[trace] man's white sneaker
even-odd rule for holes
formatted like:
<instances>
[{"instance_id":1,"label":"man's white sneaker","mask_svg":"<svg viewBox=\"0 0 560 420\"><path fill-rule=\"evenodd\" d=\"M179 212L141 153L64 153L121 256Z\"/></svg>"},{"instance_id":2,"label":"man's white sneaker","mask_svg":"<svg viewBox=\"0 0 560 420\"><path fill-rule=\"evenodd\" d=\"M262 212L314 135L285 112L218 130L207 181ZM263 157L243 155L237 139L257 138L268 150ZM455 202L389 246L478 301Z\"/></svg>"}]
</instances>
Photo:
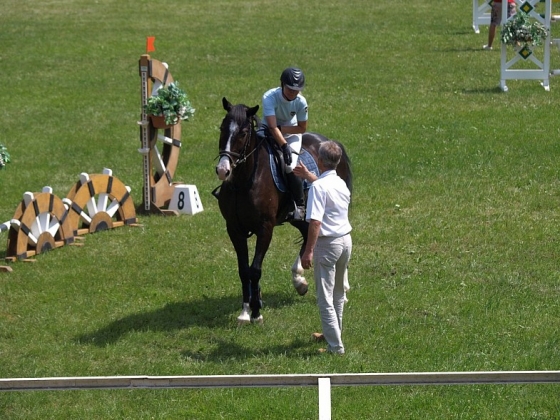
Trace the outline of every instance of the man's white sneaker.
<instances>
[{"instance_id":1,"label":"man's white sneaker","mask_svg":"<svg viewBox=\"0 0 560 420\"><path fill-rule=\"evenodd\" d=\"M483 46L483 50L492 50L493 48L491 46L485 45Z\"/></svg>"}]
</instances>

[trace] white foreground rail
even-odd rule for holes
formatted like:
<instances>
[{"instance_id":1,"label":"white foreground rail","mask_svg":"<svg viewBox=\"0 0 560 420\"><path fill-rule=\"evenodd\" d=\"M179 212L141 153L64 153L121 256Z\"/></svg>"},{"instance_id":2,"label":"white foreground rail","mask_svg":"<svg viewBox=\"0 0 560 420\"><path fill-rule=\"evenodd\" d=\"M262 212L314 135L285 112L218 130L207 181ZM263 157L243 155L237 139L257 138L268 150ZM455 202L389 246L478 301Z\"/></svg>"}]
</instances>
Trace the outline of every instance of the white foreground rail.
<instances>
[{"instance_id":1,"label":"white foreground rail","mask_svg":"<svg viewBox=\"0 0 560 420\"><path fill-rule=\"evenodd\" d=\"M224 388L271 387L304 386L317 386L319 391L319 420L327 420L331 418L331 386L363 386L430 385L508 384L535 384L560 383L560 371L475 371L473 372L435 372L413 373L376 373L334 374L254 375L177 376L124 376L78 377L26 378L16 378L0 379L0 391L40 391L94 389L119 389Z\"/></svg>"},{"instance_id":2,"label":"white foreground rail","mask_svg":"<svg viewBox=\"0 0 560 420\"><path fill-rule=\"evenodd\" d=\"M560 383L560 371L475 371L473 372L440 372L406 373L305 374L283 375L225 375L203 376L117 376L83 377L21 378L0 379L0 391L74 390L79 389L183 388L276 387L299 386L318 386L320 378L329 378L332 386L419 385L501 384Z\"/></svg>"}]
</instances>

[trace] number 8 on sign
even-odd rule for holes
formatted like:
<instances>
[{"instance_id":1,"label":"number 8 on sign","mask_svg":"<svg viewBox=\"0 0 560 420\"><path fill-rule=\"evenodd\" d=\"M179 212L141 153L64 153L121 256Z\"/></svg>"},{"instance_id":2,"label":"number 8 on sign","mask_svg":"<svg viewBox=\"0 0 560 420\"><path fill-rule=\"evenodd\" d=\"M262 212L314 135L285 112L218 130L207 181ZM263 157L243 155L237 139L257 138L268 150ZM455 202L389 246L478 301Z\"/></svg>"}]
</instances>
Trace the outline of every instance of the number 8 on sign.
<instances>
[{"instance_id":1,"label":"number 8 on sign","mask_svg":"<svg viewBox=\"0 0 560 420\"><path fill-rule=\"evenodd\" d=\"M203 211L203 207L199 197L197 189L195 185L177 184L174 187L173 195L169 204L169 210L175 210L180 213L191 214L195 214Z\"/></svg>"}]
</instances>

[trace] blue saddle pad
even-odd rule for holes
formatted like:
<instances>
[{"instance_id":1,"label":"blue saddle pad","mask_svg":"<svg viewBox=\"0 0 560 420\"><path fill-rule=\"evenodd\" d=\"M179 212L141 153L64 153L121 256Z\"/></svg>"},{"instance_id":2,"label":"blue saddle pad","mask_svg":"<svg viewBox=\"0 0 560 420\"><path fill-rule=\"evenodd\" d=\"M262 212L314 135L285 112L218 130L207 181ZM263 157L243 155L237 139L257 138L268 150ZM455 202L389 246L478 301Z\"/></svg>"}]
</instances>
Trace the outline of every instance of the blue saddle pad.
<instances>
[{"instance_id":1,"label":"blue saddle pad","mask_svg":"<svg viewBox=\"0 0 560 420\"><path fill-rule=\"evenodd\" d=\"M281 172L278 172L282 169L276 164L275 152L270 145L266 145L269 153L270 166L273 178L276 186L279 191L283 192L287 192L287 187L283 176ZM320 175L318 166L312 155L306 150L302 148L299 155L298 160L302 162L308 169L308 170L314 174L318 177ZM304 191L305 190L309 189L310 185L305 179L303 182Z\"/></svg>"}]
</instances>

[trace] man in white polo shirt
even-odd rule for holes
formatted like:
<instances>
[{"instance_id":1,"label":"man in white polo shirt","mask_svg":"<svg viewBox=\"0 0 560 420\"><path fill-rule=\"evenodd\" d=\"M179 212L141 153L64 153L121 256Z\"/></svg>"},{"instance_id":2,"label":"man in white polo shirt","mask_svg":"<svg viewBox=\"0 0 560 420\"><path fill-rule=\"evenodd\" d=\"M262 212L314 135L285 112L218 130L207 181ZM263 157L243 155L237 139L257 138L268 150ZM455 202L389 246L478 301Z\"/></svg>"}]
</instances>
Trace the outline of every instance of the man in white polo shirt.
<instances>
[{"instance_id":1,"label":"man in white polo shirt","mask_svg":"<svg viewBox=\"0 0 560 420\"><path fill-rule=\"evenodd\" d=\"M312 182L308 195L306 219L309 223L307 243L301 261L303 268L308 269L313 265L322 330L322 334L318 333L312 334L318 341L324 339L328 345L326 351L338 354L344 354L345 350L341 339L343 311L345 300L345 279L347 282L347 270L352 250L351 227L348 217L348 212L351 194L345 182L335 172L342 155L342 150L334 141L327 141L320 145L318 164L321 174L318 178L301 163L293 170L298 176Z\"/></svg>"}]
</instances>

